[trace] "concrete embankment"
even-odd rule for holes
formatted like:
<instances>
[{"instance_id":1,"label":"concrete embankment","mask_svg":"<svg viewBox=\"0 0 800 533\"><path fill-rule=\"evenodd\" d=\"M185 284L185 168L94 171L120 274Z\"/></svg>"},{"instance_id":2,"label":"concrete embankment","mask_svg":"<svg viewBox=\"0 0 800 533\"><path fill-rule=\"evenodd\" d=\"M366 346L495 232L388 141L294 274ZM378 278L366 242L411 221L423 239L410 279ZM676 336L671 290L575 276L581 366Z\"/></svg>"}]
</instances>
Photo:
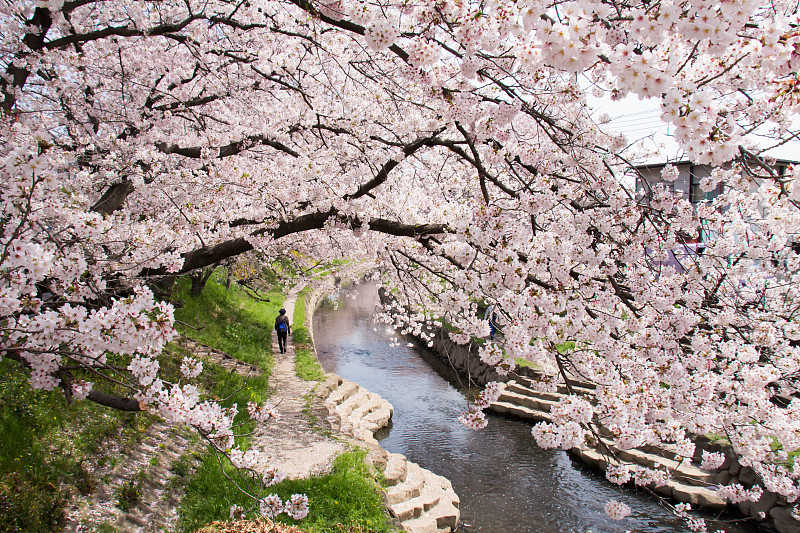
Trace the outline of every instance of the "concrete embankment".
<instances>
[{"instance_id":1,"label":"concrete embankment","mask_svg":"<svg viewBox=\"0 0 800 533\"><path fill-rule=\"evenodd\" d=\"M731 448L708 440L704 437L695 437L695 453L691 458L681 457L671 445L641 447L636 449L624 450L612 444L609 434L601 428L599 442L568 450L572 455L586 463L603 471L621 462L669 471L669 481L662 485L648 487L657 495L712 510L736 509L744 515L772 527L780 533L800 533L800 522L794 516L797 507L783 497L764 489L760 500L756 502L747 501L736 504L727 503L716 494L716 486L738 483L747 488L763 485L752 468L741 466ZM490 406L491 410L500 414L534 422L551 421L550 410L553 405L557 405L569 392L563 383L554 391L542 392L537 383L554 380L554 376L545 376L530 368L517 368L511 377L499 375L494 368L480 361L477 344L460 345L453 342L439 328L433 330L433 344L429 349L458 372L465 374L475 384L482 386L491 381L501 382L502 393L499 399ZM712 472L701 470L700 463L703 451L724 453L727 458L720 468ZM595 384L579 380L570 380L570 387L574 392L591 398Z\"/></svg>"},{"instance_id":2,"label":"concrete embankment","mask_svg":"<svg viewBox=\"0 0 800 533\"><path fill-rule=\"evenodd\" d=\"M317 399L325 406L331 426L342 438L367 449L367 458L374 467L383 470L387 487L384 498L389 511L403 529L412 533L443 533L455 531L460 518L459 499L448 480L406 459L403 455L390 453L380 447L374 435L378 430L389 425L393 411L391 404L379 396L335 374L328 373L325 380L317 388ZM338 280L330 276L312 285L306 296L306 308L309 317L323 299L337 290ZM370 269L349 269L339 275L344 279L358 279ZM313 341L313 328L310 319L307 327Z\"/></svg>"}]
</instances>

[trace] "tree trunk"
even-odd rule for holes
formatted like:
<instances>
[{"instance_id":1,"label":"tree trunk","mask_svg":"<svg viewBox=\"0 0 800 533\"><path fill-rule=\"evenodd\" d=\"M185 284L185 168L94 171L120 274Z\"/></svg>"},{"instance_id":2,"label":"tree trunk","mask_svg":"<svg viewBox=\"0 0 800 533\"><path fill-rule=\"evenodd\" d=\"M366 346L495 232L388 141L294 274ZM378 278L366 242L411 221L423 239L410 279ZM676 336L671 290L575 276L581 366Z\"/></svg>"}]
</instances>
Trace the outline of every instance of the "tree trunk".
<instances>
[{"instance_id":1,"label":"tree trunk","mask_svg":"<svg viewBox=\"0 0 800 533\"><path fill-rule=\"evenodd\" d=\"M169 300L172 296L172 295L177 277L176 275L168 275L157 278L150 283L148 285L158 298L164 300Z\"/></svg>"},{"instance_id":2,"label":"tree trunk","mask_svg":"<svg viewBox=\"0 0 800 533\"><path fill-rule=\"evenodd\" d=\"M207 268L195 271L190 274L191 284L191 288L190 293L192 297L199 297L211 275L213 274L215 267L214 266Z\"/></svg>"}]
</instances>

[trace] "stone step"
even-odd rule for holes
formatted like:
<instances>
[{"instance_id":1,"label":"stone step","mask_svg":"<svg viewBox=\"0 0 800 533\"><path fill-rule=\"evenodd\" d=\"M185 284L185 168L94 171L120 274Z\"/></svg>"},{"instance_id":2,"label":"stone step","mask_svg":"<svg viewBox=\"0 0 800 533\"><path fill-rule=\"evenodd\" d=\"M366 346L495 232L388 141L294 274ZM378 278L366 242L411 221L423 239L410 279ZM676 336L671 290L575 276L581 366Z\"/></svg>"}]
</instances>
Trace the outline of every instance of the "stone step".
<instances>
[{"instance_id":1,"label":"stone step","mask_svg":"<svg viewBox=\"0 0 800 533\"><path fill-rule=\"evenodd\" d=\"M567 395L554 392L546 392L538 391L512 380L502 385L505 388L502 390L522 395L536 397L555 402L561 401Z\"/></svg>"},{"instance_id":2,"label":"stone step","mask_svg":"<svg viewBox=\"0 0 800 533\"><path fill-rule=\"evenodd\" d=\"M425 481L423 470L415 463L407 461L406 466L407 470L405 478L402 482L390 488L387 492L387 499L390 505L398 504L419 496Z\"/></svg>"},{"instance_id":3,"label":"stone step","mask_svg":"<svg viewBox=\"0 0 800 533\"><path fill-rule=\"evenodd\" d=\"M677 479L671 479L664 485L652 487L653 491L660 495L672 498L680 502L689 503L694 507L704 507L717 510L724 509L727 505L725 501L717 495L715 491L709 488L685 483ZM583 448L572 448L570 451L582 459L586 463L597 467L605 471L609 464L618 465L618 461L609 455L603 454L592 448L585 447Z\"/></svg>"},{"instance_id":4,"label":"stone step","mask_svg":"<svg viewBox=\"0 0 800 533\"><path fill-rule=\"evenodd\" d=\"M677 450L674 444L669 444L665 443L657 446L650 445L639 447L638 449L646 453L653 455L658 455L674 461L679 461L683 459L681 455L677 453Z\"/></svg>"},{"instance_id":5,"label":"stone step","mask_svg":"<svg viewBox=\"0 0 800 533\"><path fill-rule=\"evenodd\" d=\"M529 408L535 410L549 413L551 408L552 407L558 405L558 401L547 400L542 398L520 394L506 390L500 393L500 395L497 401L499 404L503 402Z\"/></svg>"},{"instance_id":6,"label":"stone step","mask_svg":"<svg viewBox=\"0 0 800 533\"><path fill-rule=\"evenodd\" d=\"M378 395L356 385L352 388L347 386L347 390L341 396L348 395L342 402L329 408L338 416L339 431L347 435L375 444L374 433L387 424L391 418L393 411L391 404Z\"/></svg>"},{"instance_id":7,"label":"stone step","mask_svg":"<svg viewBox=\"0 0 800 533\"><path fill-rule=\"evenodd\" d=\"M330 372L324 381L318 384L317 389L317 393L320 399L324 401L327 400L332 392L341 386L343 379L339 376Z\"/></svg>"},{"instance_id":8,"label":"stone step","mask_svg":"<svg viewBox=\"0 0 800 533\"><path fill-rule=\"evenodd\" d=\"M552 418L548 412L532 409L528 407L521 406L511 403L498 401L491 404L489 409L498 414L505 414L528 420L552 422Z\"/></svg>"},{"instance_id":9,"label":"stone step","mask_svg":"<svg viewBox=\"0 0 800 533\"><path fill-rule=\"evenodd\" d=\"M417 518L437 505L448 487L440 481L441 477L434 474L426 470L422 470L423 474L423 485L418 496L389 506L393 514L402 522Z\"/></svg>"},{"instance_id":10,"label":"stone step","mask_svg":"<svg viewBox=\"0 0 800 533\"><path fill-rule=\"evenodd\" d=\"M658 469L668 468L672 477L683 482L701 487L715 484L716 474L703 470L692 465L688 459L685 461L677 461L660 455L648 453L639 449L624 450L614 445L609 441L603 439L604 444L615 454L625 461L638 464L649 468ZM658 449L651 446L650 449Z\"/></svg>"},{"instance_id":11,"label":"stone step","mask_svg":"<svg viewBox=\"0 0 800 533\"><path fill-rule=\"evenodd\" d=\"M393 407L387 402L382 402L378 407L378 408L368 413L362 420L362 427L369 429L374 433L379 429L384 427L387 425L393 414Z\"/></svg>"},{"instance_id":12,"label":"stone step","mask_svg":"<svg viewBox=\"0 0 800 533\"><path fill-rule=\"evenodd\" d=\"M399 454L388 454L380 448L373 433L386 425L393 415L393 408L389 402L353 383L337 377L324 382L320 396L324 397L329 392L324 402L334 426L338 425L338 431L370 444L376 449L381 451L386 482L389 487L386 492L387 505L398 518L406 530L415 533L441 533L453 531L457 525L460 516L458 508L460 502L449 481L428 471L409 461Z\"/></svg>"},{"instance_id":13,"label":"stone step","mask_svg":"<svg viewBox=\"0 0 800 533\"><path fill-rule=\"evenodd\" d=\"M574 379L569 379L569 385L576 393L592 394L596 388L596 384L586 381ZM538 380L527 376L517 376L516 381L524 386L531 387ZM563 394L569 394L569 388L563 383L557 383L558 391ZM541 374L543 379L549 382L554 377ZM561 381L560 376L557 381Z\"/></svg>"},{"instance_id":14,"label":"stone step","mask_svg":"<svg viewBox=\"0 0 800 533\"><path fill-rule=\"evenodd\" d=\"M338 431L345 435L353 437L354 435L355 428L352 423L349 419L341 419L339 423Z\"/></svg>"},{"instance_id":15,"label":"stone step","mask_svg":"<svg viewBox=\"0 0 800 533\"><path fill-rule=\"evenodd\" d=\"M382 405L385 400L376 394L366 391L366 397L359 400L359 403L353 407L348 416L353 419L361 420L368 416L372 412L378 410Z\"/></svg>"},{"instance_id":16,"label":"stone step","mask_svg":"<svg viewBox=\"0 0 800 533\"><path fill-rule=\"evenodd\" d=\"M409 533L440 533L438 526L436 517L427 513L417 518L402 522L403 529Z\"/></svg>"},{"instance_id":17,"label":"stone step","mask_svg":"<svg viewBox=\"0 0 800 533\"><path fill-rule=\"evenodd\" d=\"M340 404L343 402L353 394L357 392L360 387L354 383L343 379L342 382L336 389L331 392L326 401L326 404L330 404L332 407Z\"/></svg>"},{"instance_id":18,"label":"stone step","mask_svg":"<svg viewBox=\"0 0 800 533\"><path fill-rule=\"evenodd\" d=\"M520 394L558 402L569 396L576 394L587 399L594 404L597 403L593 396L594 390L586 389L579 387L573 387L572 392L565 385L558 385L555 391L541 391L535 386L525 384L512 380L502 385L506 390Z\"/></svg>"},{"instance_id":19,"label":"stone step","mask_svg":"<svg viewBox=\"0 0 800 533\"><path fill-rule=\"evenodd\" d=\"M343 418L351 418L351 413L359 408L370 400L370 392L359 387L354 393L350 395L335 407L335 409ZM359 418L357 414L355 418Z\"/></svg>"},{"instance_id":20,"label":"stone step","mask_svg":"<svg viewBox=\"0 0 800 533\"><path fill-rule=\"evenodd\" d=\"M457 529L460 518L460 500L452 488L446 490L446 494L441 499L439 504L428 512L427 514L436 518L437 526L441 532L451 532Z\"/></svg>"},{"instance_id":21,"label":"stone step","mask_svg":"<svg viewBox=\"0 0 800 533\"><path fill-rule=\"evenodd\" d=\"M390 453L388 456L386 467L384 471L384 476L386 484L390 487L395 486L405 481L408 468L406 458L402 454Z\"/></svg>"},{"instance_id":22,"label":"stone step","mask_svg":"<svg viewBox=\"0 0 800 533\"><path fill-rule=\"evenodd\" d=\"M432 478L431 482L435 488L438 483L440 491L437 503L421 513L420 516L402 522L404 529L409 532L416 533L427 531L442 533L456 531L460 517L460 500L453 490L449 481L442 477L431 474Z\"/></svg>"},{"instance_id":23,"label":"stone step","mask_svg":"<svg viewBox=\"0 0 800 533\"><path fill-rule=\"evenodd\" d=\"M442 502L421 516L402 523L403 528L410 533L448 533L456 531L460 517L460 512L458 508L448 503Z\"/></svg>"},{"instance_id":24,"label":"stone step","mask_svg":"<svg viewBox=\"0 0 800 533\"><path fill-rule=\"evenodd\" d=\"M682 502L691 504L694 508L701 507L716 510L726 509L727 505L726 501L717 495L716 491L711 489L682 483L676 480L670 480L666 485L670 487L672 498Z\"/></svg>"},{"instance_id":25,"label":"stone step","mask_svg":"<svg viewBox=\"0 0 800 533\"><path fill-rule=\"evenodd\" d=\"M374 433L368 429L364 429L359 427L353 427L352 436L362 441L373 445L378 446L378 441L374 437Z\"/></svg>"}]
</instances>

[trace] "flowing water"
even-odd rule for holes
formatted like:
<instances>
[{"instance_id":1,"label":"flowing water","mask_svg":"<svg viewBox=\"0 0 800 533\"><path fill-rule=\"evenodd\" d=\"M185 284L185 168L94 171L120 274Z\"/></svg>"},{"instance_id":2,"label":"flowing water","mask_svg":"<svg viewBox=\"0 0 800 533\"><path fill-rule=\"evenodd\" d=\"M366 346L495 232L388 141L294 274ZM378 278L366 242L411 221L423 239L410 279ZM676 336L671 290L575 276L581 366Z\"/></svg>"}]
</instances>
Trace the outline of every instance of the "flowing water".
<instances>
[{"instance_id":1,"label":"flowing water","mask_svg":"<svg viewBox=\"0 0 800 533\"><path fill-rule=\"evenodd\" d=\"M683 524L651 498L616 486L562 451L549 451L538 448L530 434L530 424L488 415L490 425L482 431L469 430L456 420L467 407L466 392L453 372L435 357L402 339L392 341L397 334L372 320L378 301L376 284L367 282L343 292L335 301L330 299L315 313L313 327L318 356L324 368L379 394L395 406L392 426L377 436L383 449L397 453L450 480L461 500L463 532L522 533L612 533L637 532L660 533L686 531ZM618 522L606 518L603 506L611 498L631 506L632 516ZM730 533L752 532L757 530L728 524L724 529Z\"/></svg>"}]
</instances>

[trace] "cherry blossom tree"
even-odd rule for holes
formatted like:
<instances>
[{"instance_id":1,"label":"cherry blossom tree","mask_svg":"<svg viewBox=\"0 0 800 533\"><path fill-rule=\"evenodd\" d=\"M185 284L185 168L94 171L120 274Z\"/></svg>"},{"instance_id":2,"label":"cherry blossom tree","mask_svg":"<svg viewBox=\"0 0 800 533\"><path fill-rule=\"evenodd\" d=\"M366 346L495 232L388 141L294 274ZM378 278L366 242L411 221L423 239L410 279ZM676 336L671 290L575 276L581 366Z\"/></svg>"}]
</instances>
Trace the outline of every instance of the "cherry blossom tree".
<instances>
[{"instance_id":1,"label":"cherry blossom tree","mask_svg":"<svg viewBox=\"0 0 800 533\"><path fill-rule=\"evenodd\" d=\"M432 315L448 322L458 343L488 333L477 306L493 303L505 320L503 343L485 345L480 357L508 372L521 357L554 375L581 377L599 385L593 399L572 398L559 407L553 424L539 426L535 433L541 446L570 448L603 426L623 449L670 441L690 453L690 434L726 434L743 464L755 467L765 486L792 501L800 495L799 469L786 464L787 453L800 447L798 384L800 328L797 321L799 166L781 175L749 140L755 133L777 146L797 137L799 20L793 2L777 1L490 1L132 0L7 1L1 2L0 161L0 354L28 372L34 389L62 389L69 400L86 399L122 410L155 409L171 421L194 424L243 466L269 471L258 459L232 449L232 412L202 400L193 386L168 383L159 378L157 356L174 334L171 306L153 294L170 280L253 250L269 256L295 251L321 258L379 259L397 296L396 324L419 335ZM726 185L713 203L695 208L663 187L638 192L625 185L631 169L624 137L606 133L592 120L585 88L612 97L656 97L688 158L717 168L700 186ZM703 254L687 254L682 269L667 265L667 256L698 237L701 226L715 236ZM110 381L129 394L109 394ZM612 503L612 515L625 516L624 508ZM187 378L196 372L195 362L186 362Z\"/></svg>"}]
</instances>

